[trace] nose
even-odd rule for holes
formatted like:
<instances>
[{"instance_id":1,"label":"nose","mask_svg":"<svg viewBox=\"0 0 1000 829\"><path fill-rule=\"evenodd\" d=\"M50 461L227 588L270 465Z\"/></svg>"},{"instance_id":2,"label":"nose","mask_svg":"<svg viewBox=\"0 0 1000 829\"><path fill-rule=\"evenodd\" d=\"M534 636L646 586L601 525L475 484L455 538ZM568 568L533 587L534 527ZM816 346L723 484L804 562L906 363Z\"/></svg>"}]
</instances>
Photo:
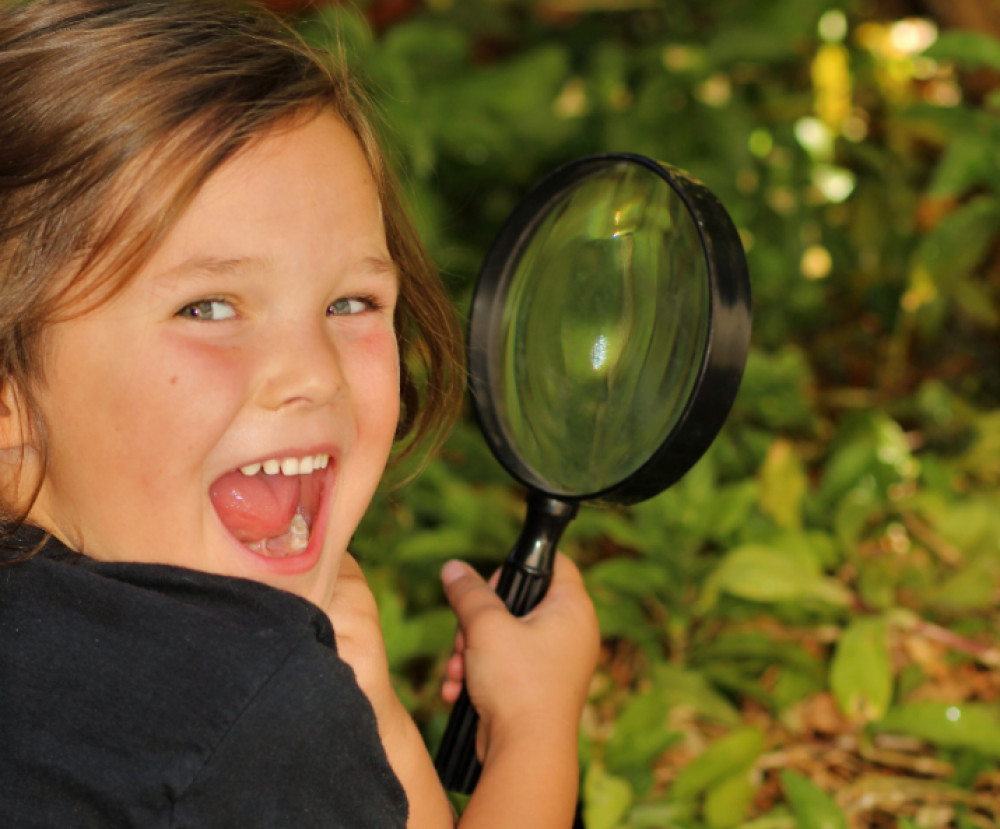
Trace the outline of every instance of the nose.
<instances>
[{"instance_id":1,"label":"nose","mask_svg":"<svg viewBox=\"0 0 1000 829\"><path fill-rule=\"evenodd\" d=\"M319 407L333 402L345 392L345 382L340 353L325 319L304 322L300 318L279 326L274 326L262 337L259 345L262 370L257 401L264 409L275 410L290 407Z\"/></svg>"}]
</instances>

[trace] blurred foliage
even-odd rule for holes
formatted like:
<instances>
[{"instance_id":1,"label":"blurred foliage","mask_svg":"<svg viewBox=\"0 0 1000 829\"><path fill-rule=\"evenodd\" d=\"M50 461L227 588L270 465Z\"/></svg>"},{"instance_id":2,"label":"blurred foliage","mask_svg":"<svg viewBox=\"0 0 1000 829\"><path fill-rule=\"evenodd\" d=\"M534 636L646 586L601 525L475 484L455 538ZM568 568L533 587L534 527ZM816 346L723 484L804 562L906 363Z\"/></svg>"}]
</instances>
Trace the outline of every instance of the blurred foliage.
<instances>
[{"instance_id":1,"label":"blurred foliage","mask_svg":"<svg viewBox=\"0 0 1000 829\"><path fill-rule=\"evenodd\" d=\"M716 191L733 216L747 248L755 301L754 344L741 392L723 434L703 460L672 490L631 509L583 509L563 545L584 568L606 642L581 729L582 783L587 828L986 827L1000 824L1000 658L997 602L1000 579L1000 277L1000 42L983 32L941 29L901 1L884 8L857 0L649 0L428 0L422 3L327 5L302 18L301 29L311 41L346 50L378 99L421 231L462 310L490 239L525 189L556 165L586 153L615 150L642 153L686 169ZM437 569L454 555L493 569L519 532L521 501L467 419L417 480L380 496L355 540L381 604L389 657L402 694L434 747L447 716L436 694L454 628L438 587Z\"/></svg>"}]
</instances>

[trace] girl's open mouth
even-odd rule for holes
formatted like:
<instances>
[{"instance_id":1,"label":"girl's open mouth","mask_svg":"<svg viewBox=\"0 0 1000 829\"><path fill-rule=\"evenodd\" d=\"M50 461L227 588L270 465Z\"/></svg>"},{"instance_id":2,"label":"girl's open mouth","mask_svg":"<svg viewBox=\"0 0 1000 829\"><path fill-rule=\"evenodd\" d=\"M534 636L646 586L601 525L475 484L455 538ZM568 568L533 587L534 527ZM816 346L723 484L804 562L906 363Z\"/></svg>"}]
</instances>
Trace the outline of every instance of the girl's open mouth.
<instances>
[{"instance_id":1,"label":"girl's open mouth","mask_svg":"<svg viewBox=\"0 0 1000 829\"><path fill-rule=\"evenodd\" d=\"M328 453L307 456L275 458L245 466L224 474L210 486L210 499L222 523L235 538L254 553L271 558L287 558L303 554L307 549L323 493L330 459Z\"/></svg>"}]
</instances>

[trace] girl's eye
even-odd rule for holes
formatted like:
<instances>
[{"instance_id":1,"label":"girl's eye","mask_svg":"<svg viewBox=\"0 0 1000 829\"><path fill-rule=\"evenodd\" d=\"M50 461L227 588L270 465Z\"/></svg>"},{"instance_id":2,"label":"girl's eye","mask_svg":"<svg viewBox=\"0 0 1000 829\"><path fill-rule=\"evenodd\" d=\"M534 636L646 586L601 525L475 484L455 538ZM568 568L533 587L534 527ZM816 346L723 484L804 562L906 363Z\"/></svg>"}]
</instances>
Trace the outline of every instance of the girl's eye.
<instances>
[{"instance_id":1,"label":"girl's eye","mask_svg":"<svg viewBox=\"0 0 1000 829\"><path fill-rule=\"evenodd\" d=\"M186 305L177 312L177 316L193 319L213 321L217 321L235 318L236 314L231 304L223 300L203 300Z\"/></svg>"},{"instance_id":2,"label":"girl's eye","mask_svg":"<svg viewBox=\"0 0 1000 829\"><path fill-rule=\"evenodd\" d=\"M328 306L327 313L332 316L359 314L373 307L373 303L367 300L359 298L343 298L337 300Z\"/></svg>"}]
</instances>

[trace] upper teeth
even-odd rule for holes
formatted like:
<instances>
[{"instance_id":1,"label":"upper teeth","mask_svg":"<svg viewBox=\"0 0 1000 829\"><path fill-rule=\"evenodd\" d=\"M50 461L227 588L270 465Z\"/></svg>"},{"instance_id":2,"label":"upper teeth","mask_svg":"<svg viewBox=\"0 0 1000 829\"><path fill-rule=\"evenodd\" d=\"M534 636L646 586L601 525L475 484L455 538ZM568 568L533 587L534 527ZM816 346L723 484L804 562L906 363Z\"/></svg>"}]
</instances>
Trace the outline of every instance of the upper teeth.
<instances>
[{"instance_id":1,"label":"upper teeth","mask_svg":"<svg viewBox=\"0 0 1000 829\"><path fill-rule=\"evenodd\" d=\"M268 475L283 474L287 476L296 475L304 475L312 473L315 469L325 469L329 464L329 454L318 454L301 458L289 457L279 459L273 458L260 463L255 463L240 467L240 471L246 476L254 476L262 470Z\"/></svg>"}]
</instances>

